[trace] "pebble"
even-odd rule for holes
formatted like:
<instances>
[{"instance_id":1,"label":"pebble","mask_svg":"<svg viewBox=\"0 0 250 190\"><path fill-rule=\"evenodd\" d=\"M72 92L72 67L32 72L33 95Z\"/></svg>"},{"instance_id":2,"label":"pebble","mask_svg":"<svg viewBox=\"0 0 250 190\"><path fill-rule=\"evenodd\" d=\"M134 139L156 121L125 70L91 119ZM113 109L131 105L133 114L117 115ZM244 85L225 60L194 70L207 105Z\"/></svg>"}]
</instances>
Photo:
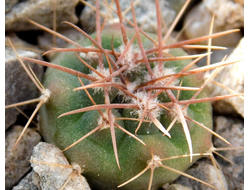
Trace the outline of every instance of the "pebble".
<instances>
[{"instance_id":1,"label":"pebble","mask_svg":"<svg viewBox=\"0 0 250 190\"><path fill-rule=\"evenodd\" d=\"M134 7L138 26L143 25L142 29L146 32L157 33L157 22L156 15L155 0L140 0ZM171 24L181 8L185 2L185 0L174 0L176 1L168 0L163 1L159 1L162 15L162 18L164 18L164 23L166 28L162 28L164 29L169 28L170 24ZM85 6L80 16L80 21L85 31L91 32L95 30L95 9L90 8L89 6ZM108 15L108 8L105 3L100 3L101 23L104 21L104 17ZM117 14L111 10L112 16L108 16L108 23L119 22ZM130 1L124 0L119 1L123 13L130 5ZM134 23L131 8L130 11L125 14L125 18ZM91 0L87 2L95 7L95 0ZM117 10L115 2L112 6L114 10ZM124 24L131 27L125 20ZM111 0L107 1L110 5ZM133 1L136 2L138 1Z\"/></svg>"},{"instance_id":2,"label":"pebble","mask_svg":"<svg viewBox=\"0 0 250 190\"><path fill-rule=\"evenodd\" d=\"M24 127L16 125L15 125L6 131L5 146L5 189L8 190L12 188L20 179L22 177L31 169L30 164L28 160L29 160L32 153L32 150L34 146L36 146L41 139L41 137L37 132L32 129L28 128L17 145L15 149L11 150L22 131Z\"/></svg>"},{"instance_id":3,"label":"pebble","mask_svg":"<svg viewBox=\"0 0 250 190\"><path fill-rule=\"evenodd\" d=\"M32 99L38 97L39 93L37 88L31 80L21 65L19 61L14 53L13 49L9 47L5 47L5 105L9 105L20 102ZM10 126L16 121L16 117L20 114L15 108L9 108L5 110L5 130ZM40 81L41 81L43 74L43 66L39 65L25 61L23 61L26 65L28 62L32 69ZM33 58L37 59L39 56L35 53L27 50L17 49L18 56ZM24 110L26 106L20 106L19 109ZM14 43L17 41L11 41Z\"/></svg>"},{"instance_id":4,"label":"pebble","mask_svg":"<svg viewBox=\"0 0 250 190\"><path fill-rule=\"evenodd\" d=\"M183 24L188 26L185 30L185 35L190 39L201 36L208 35L211 21L213 15L215 15L215 19L213 27L213 33L220 32L227 30L234 29L239 29L244 27L244 2L243 4L236 1L228 0L204 0L193 8L187 15ZM224 37L214 38L212 40L212 44L215 45L230 47L235 47L238 43L242 36L240 32L236 32L238 33L234 33L227 35L222 36ZM207 45L207 40L200 43Z\"/></svg>"},{"instance_id":5,"label":"pebble","mask_svg":"<svg viewBox=\"0 0 250 190\"><path fill-rule=\"evenodd\" d=\"M163 188L163 190L193 190L185 186L178 184L174 184L168 185L169 184L165 185L161 188Z\"/></svg>"},{"instance_id":6,"label":"pebble","mask_svg":"<svg viewBox=\"0 0 250 190\"><path fill-rule=\"evenodd\" d=\"M39 188L34 184L33 179L34 171L32 171L26 175L19 183L16 187L15 185L12 190L39 190Z\"/></svg>"},{"instance_id":7,"label":"pebble","mask_svg":"<svg viewBox=\"0 0 250 190\"><path fill-rule=\"evenodd\" d=\"M44 26L51 28L53 27L53 15L54 5L56 1L56 18L57 27L65 27L66 24L61 24L62 21L68 21L74 23L74 24L78 22L78 19L75 14L75 8L79 0L27 0L20 2L14 6L12 8L9 12L5 14L5 31L24 31L37 29L37 27L29 23L26 18L28 18Z\"/></svg>"},{"instance_id":8,"label":"pebble","mask_svg":"<svg viewBox=\"0 0 250 190\"><path fill-rule=\"evenodd\" d=\"M220 190L222 190L224 186L224 189L227 190L228 188L228 186L225 177L221 171L219 169L218 171L220 176L222 180L222 185L221 183L218 177L216 169L208 160L204 159L198 161L185 172L186 173L203 181L211 185ZM182 185L191 189L207 190L211 190L212 188L195 180L189 178L184 176L181 176L175 180L174 184L178 184Z\"/></svg>"},{"instance_id":9,"label":"pebble","mask_svg":"<svg viewBox=\"0 0 250 190\"><path fill-rule=\"evenodd\" d=\"M18 2L18 0L5 0L5 14L11 10Z\"/></svg>"},{"instance_id":10,"label":"pebble","mask_svg":"<svg viewBox=\"0 0 250 190\"><path fill-rule=\"evenodd\" d=\"M220 151L218 152L235 164L231 164L225 160L220 157L216 157L216 158L220 165L223 171L227 178L227 182L228 182L230 188L228 189L236 189L234 188L244 189L243 185L244 177L244 150L242 149L235 149L237 150ZM219 116L218 116L214 118L215 124L215 132L217 133L226 139L231 143L232 147L243 147L244 145L244 121L241 119L229 117ZM219 148L228 147L230 147L228 145L216 137L214 140L214 146Z\"/></svg>"},{"instance_id":11,"label":"pebble","mask_svg":"<svg viewBox=\"0 0 250 190\"><path fill-rule=\"evenodd\" d=\"M244 72L245 68L244 65L245 65L243 53L243 48L244 38L243 38L235 49L226 60L227 61L231 61L240 60L242 61L227 66L221 69L214 79L217 82L223 85L237 93L243 94L244 92ZM230 98L214 102L214 109L216 112L223 113L235 113L240 114L244 119L244 97L233 97L235 98ZM211 89L211 96L219 96L231 94L228 90L219 86L215 84L214 84L210 87Z\"/></svg>"},{"instance_id":12,"label":"pebble","mask_svg":"<svg viewBox=\"0 0 250 190\"><path fill-rule=\"evenodd\" d=\"M60 149L53 145L44 142L40 142L33 150L33 153L30 159L31 160L31 164L35 173L38 174L40 180L39 185L42 190L46 190L59 189L63 186L68 179L70 179L64 188L64 190L91 190L85 178L81 175L80 166L74 163L70 165ZM64 167L59 165L64 165Z\"/></svg>"}]
</instances>

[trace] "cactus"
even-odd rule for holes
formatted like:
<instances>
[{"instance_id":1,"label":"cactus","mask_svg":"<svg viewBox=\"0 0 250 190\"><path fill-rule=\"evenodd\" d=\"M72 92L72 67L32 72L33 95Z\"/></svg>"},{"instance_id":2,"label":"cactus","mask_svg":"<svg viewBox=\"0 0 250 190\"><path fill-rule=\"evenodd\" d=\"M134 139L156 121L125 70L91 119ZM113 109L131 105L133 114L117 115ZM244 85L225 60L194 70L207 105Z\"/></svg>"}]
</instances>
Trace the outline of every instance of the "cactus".
<instances>
[{"instance_id":1,"label":"cactus","mask_svg":"<svg viewBox=\"0 0 250 190\"><path fill-rule=\"evenodd\" d=\"M143 34L138 27L134 15L134 28L124 27L120 18L120 24L109 25L101 31L97 21L97 32L89 35L82 31L76 26L66 22L84 34L86 36L74 47L51 50L59 52L51 62L56 64L46 63L42 61L36 61L28 58L24 59L52 67L47 69L44 79L43 84L50 94L39 111L40 131L46 142L54 144L64 152L70 163L76 163L82 167L83 174L88 180L92 188L104 187L108 189L157 189L166 183L170 183L180 175L189 175L182 173L204 154L210 155L213 147L211 139L213 134L212 123L211 98L207 98L203 74L202 72L208 70L232 63L230 62L221 62L214 66L198 69L192 64L208 54L188 56L180 47L196 41L189 41L178 43L168 37L167 45L162 43L161 33L155 34ZM203 39L217 36L211 35ZM159 14L156 19L160 20ZM196 58L194 62L190 60Z\"/></svg>"},{"instance_id":2,"label":"cactus","mask_svg":"<svg viewBox=\"0 0 250 190\"><path fill-rule=\"evenodd\" d=\"M52 92L49 100L40 110L40 131L47 142L54 144L63 150L69 161L77 163L82 167L84 175L93 187L105 187L109 189L115 189L121 184L139 173L149 164L153 164L151 160L190 154L189 157L158 162L179 171L184 171L194 163L199 157L193 156L193 153L207 152L211 147L211 133L193 122L186 118L191 118L211 129L212 127L211 106L209 102L198 103L187 106L178 104L178 101L190 100L194 95L203 81L202 74L198 74L186 76L178 76L191 61L185 52L181 49L169 49L168 53L175 57L185 56L187 60L157 61L158 51L147 55L145 62L139 46L139 40L143 45L144 53L154 49L155 44L142 34L138 36L132 28L126 28L126 34L128 39L136 38L131 45L124 45L119 25L112 25L102 31L101 47L107 51L113 52L112 60L120 60L120 64L110 66L111 59L102 54L103 65L98 54L90 49L92 41L84 39L78 43L83 47L90 47L84 53L66 52L58 54L52 62L62 66L67 67L88 75L86 78L80 78L71 74L51 68L47 70L43 84ZM167 169L157 168L154 173L154 179L151 186L157 188L176 179L180 174ZM146 189L150 177L149 171L126 185L123 189ZM102 82L101 79L108 77L117 71L116 75ZM206 97L205 91L199 93L198 98ZM156 39L158 35L148 34L151 38ZM96 33L91 35L92 39L96 38ZM90 66L86 67L84 63L88 62ZM171 130L166 128L173 124ZM167 75L174 76L166 78Z\"/></svg>"}]
</instances>

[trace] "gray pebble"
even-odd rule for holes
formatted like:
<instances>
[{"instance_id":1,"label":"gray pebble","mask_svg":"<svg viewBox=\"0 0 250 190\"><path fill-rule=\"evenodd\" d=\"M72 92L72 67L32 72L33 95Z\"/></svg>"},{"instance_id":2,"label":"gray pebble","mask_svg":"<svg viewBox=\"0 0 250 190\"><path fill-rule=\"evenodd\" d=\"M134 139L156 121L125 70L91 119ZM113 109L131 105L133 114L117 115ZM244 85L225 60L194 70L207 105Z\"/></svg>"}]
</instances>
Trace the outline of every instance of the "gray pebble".
<instances>
[{"instance_id":1,"label":"gray pebble","mask_svg":"<svg viewBox=\"0 0 250 190\"><path fill-rule=\"evenodd\" d=\"M188 187L178 184L172 184L170 185L164 185L162 188L165 190L193 190Z\"/></svg>"},{"instance_id":2,"label":"gray pebble","mask_svg":"<svg viewBox=\"0 0 250 190\"><path fill-rule=\"evenodd\" d=\"M32 171L26 175L19 183L16 187L15 185L12 190L39 190L39 188L35 185L33 181L33 177L34 171Z\"/></svg>"},{"instance_id":3,"label":"gray pebble","mask_svg":"<svg viewBox=\"0 0 250 190\"><path fill-rule=\"evenodd\" d=\"M18 2L18 0L5 0L5 13L9 12Z\"/></svg>"},{"instance_id":4,"label":"gray pebble","mask_svg":"<svg viewBox=\"0 0 250 190\"><path fill-rule=\"evenodd\" d=\"M77 23L78 19L75 14L75 7L79 0L55 0L57 1L51 0L29 0L20 2L13 7L10 12L5 15L5 31L25 31L35 29L39 29L27 21L26 17L32 20L37 22L42 25L47 27L52 28L53 24L53 18L54 2L56 2L56 13L57 17L56 21L58 27L65 27L66 24L62 25L61 22L64 21L68 21L73 23Z\"/></svg>"},{"instance_id":5,"label":"gray pebble","mask_svg":"<svg viewBox=\"0 0 250 190\"><path fill-rule=\"evenodd\" d=\"M187 15L185 19L184 25L187 25L187 28L185 30L185 35L190 39L201 36L208 35L211 21L213 14L215 15L215 19L213 27L213 33L220 32L231 29L239 29L244 26L244 6L240 3L230 0L204 0L191 10ZM212 39L212 44L215 45L230 47L235 47L238 43L242 36L239 31L238 33L234 33L220 37ZM207 45L207 40L200 43Z\"/></svg>"},{"instance_id":6,"label":"gray pebble","mask_svg":"<svg viewBox=\"0 0 250 190\"><path fill-rule=\"evenodd\" d=\"M64 190L91 190L87 182L83 176L79 175L80 169L79 165L73 163L72 166L70 165L60 149L53 145L44 142L40 142L34 149L31 158L31 164L35 172L39 177L40 180L39 185L42 190L49 190L60 189L70 177L72 177L64 188ZM64 165L67 167L60 166L58 165Z\"/></svg>"},{"instance_id":7,"label":"gray pebble","mask_svg":"<svg viewBox=\"0 0 250 190\"><path fill-rule=\"evenodd\" d=\"M32 99L38 97L39 93L37 88L31 80L21 65L14 52L11 47L6 47L5 50L5 105L9 105ZM15 108L8 108L5 112L5 127L6 129L16 121L16 118L19 113ZM43 75L43 67L34 63L29 63L32 69L37 76L40 81ZM32 58L38 58L37 54L33 52L19 49L17 52L19 56L27 57ZM27 106L21 106L20 109L22 110ZM23 62L26 64L29 62L25 61Z\"/></svg>"},{"instance_id":8,"label":"gray pebble","mask_svg":"<svg viewBox=\"0 0 250 190\"><path fill-rule=\"evenodd\" d=\"M228 159L235 163L236 164L231 164L225 160L220 157L216 157L221 166L223 171L227 177L227 180L231 190L232 189L236 187L243 189L244 173L244 150L242 149L237 149L235 150L219 151L219 153ZM228 140L232 145L232 147L243 147L244 145L244 128L243 121L239 119L230 118L221 116L214 118L215 122L215 132L217 133ZM219 148L228 147L230 147L222 141L215 137L214 142L214 146Z\"/></svg>"},{"instance_id":9,"label":"gray pebble","mask_svg":"<svg viewBox=\"0 0 250 190\"><path fill-rule=\"evenodd\" d=\"M155 0L145 0L143 1L139 1L134 7L138 26L143 25L142 29L146 32L157 33L157 22L156 15ZM159 1L162 15L166 26L168 28L174 19L185 2L185 0L166 0L162 1ZM95 29L95 10L91 9L89 6L85 6L80 17L80 21L84 29L85 30L91 32ZM101 16L101 22L103 22L104 18L108 13L108 8L104 3L100 3L100 13L105 16ZM124 0L119 1L122 11L124 11L131 6L130 1ZM109 16L107 21L108 23L119 22L117 14L111 10L112 16ZM125 14L125 18L133 23L133 18L131 10ZM95 0L91 0L87 2L95 7ZM112 6L114 10L117 10L115 3ZM130 26L125 20L124 21L124 25ZM110 5L111 0L107 1Z\"/></svg>"},{"instance_id":10,"label":"gray pebble","mask_svg":"<svg viewBox=\"0 0 250 190\"><path fill-rule=\"evenodd\" d=\"M222 190L224 185L224 190L228 190L228 186L225 178L223 174L220 170L218 170L220 177L222 180L222 184L217 174L216 168L209 162L205 160L200 160L197 162L190 168L184 173L186 173L203 181L211 185L220 190ZM174 183L175 184L180 184L193 190L212 190L212 188L195 180L188 178L184 176L180 176Z\"/></svg>"},{"instance_id":11,"label":"gray pebble","mask_svg":"<svg viewBox=\"0 0 250 190\"><path fill-rule=\"evenodd\" d=\"M243 53L243 47L244 39L242 39L239 44L229 56L226 60L227 61L235 61L240 60L242 61L227 66L221 69L214 79L217 82L223 85L237 93L243 94L244 92L244 79L245 63ZM223 100L215 102L214 103L214 107L215 111L223 113L235 113L240 114L244 119L244 97L233 97L235 98L230 98ZM221 96L223 95L234 94L228 90L217 85L213 84L210 88L211 88L211 96ZM228 106L226 106L222 105L224 104Z\"/></svg>"},{"instance_id":12,"label":"gray pebble","mask_svg":"<svg viewBox=\"0 0 250 190\"><path fill-rule=\"evenodd\" d=\"M5 186L6 190L12 188L25 174L31 167L30 166L29 160L32 153L32 150L34 146L36 146L41 139L41 137L37 132L32 129L28 128L27 129L23 136L17 145L13 150L11 150L22 131L24 127L20 126L13 126L13 127L8 130L7 130L6 134L5 143Z\"/></svg>"}]
</instances>

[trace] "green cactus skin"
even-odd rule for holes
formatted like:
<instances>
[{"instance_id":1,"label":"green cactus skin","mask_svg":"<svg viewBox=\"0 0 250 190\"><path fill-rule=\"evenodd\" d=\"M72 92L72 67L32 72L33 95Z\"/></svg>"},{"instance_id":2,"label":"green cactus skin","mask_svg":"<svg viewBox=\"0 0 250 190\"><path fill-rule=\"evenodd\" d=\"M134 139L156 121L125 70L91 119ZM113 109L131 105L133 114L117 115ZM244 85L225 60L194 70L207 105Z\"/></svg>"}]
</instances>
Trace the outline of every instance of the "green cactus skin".
<instances>
[{"instance_id":1,"label":"green cactus skin","mask_svg":"<svg viewBox=\"0 0 250 190\"><path fill-rule=\"evenodd\" d=\"M189 154L189 150L186 138L181 123L177 121L170 131L171 137L163 136L163 133L152 123L144 122L140 128L136 136L148 146L145 146L135 139L115 127L117 149L121 171L117 166L114 154L113 146L109 129L99 130L76 145L64 152L69 161L79 164L83 170L83 174L87 179L93 189L98 188L103 188L111 190L133 177L143 170L151 159L151 152L161 158ZM54 144L63 150L67 147L98 126L98 120L100 117L98 110L79 113L57 118L60 115L66 112L93 105L84 90L77 91L73 91L74 88L82 86L76 76L54 69L48 68L46 72L43 85L51 91L51 96L47 103L43 105L39 112L40 116L40 127L41 133L47 142ZM203 153L209 150L212 146L211 137L211 133L190 121L186 120L188 125L192 141L193 153ZM212 121L211 106L209 102L203 103L190 104L187 110L187 115L211 129L212 127ZM52 62L84 73L89 75L90 71L86 66L85 67L77 57L75 52L60 53ZM119 27L114 26L102 31L102 47L111 50L111 42L113 36L113 43L115 50L123 44ZM170 183L180 175L163 168L159 167L154 170L152 189L158 188L166 183ZM192 163L190 163L190 157L173 159L161 162L165 165L180 171L184 171L192 165L199 157L193 157ZM150 169L138 178L119 189L124 189L143 190L148 188L148 183L150 176ZM182 86L188 86L199 87L202 83L202 75L196 74L183 77L183 81ZM130 117L134 118L138 117L134 109L112 109L112 112L115 117ZM137 80L141 83L143 78L147 72L143 63L139 71L137 70L126 75L130 81ZM115 122L133 134L138 125L139 121L123 120L116 120ZM174 117L167 111L163 109L157 119L161 122L163 126L168 127ZM176 72L178 72L188 64L191 60L182 60L180 61L169 61L164 63L164 67L176 67ZM94 92L94 89L87 89L97 104L104 104L104 95L103 91ZM118 103L123 97L118 95L118 90L112 87L110 93L111 103ZM187 100L191 98L195 92L193 91L180 91L179 100ZM152 42L142 35L141 36L145 51L154 47ZM172 49L168 52L174 56L187 55L182 49ZM161 102L171 101L165 93L161 93L157 99ZM83 47L87 47L91 46L91 42L84 38L79 44ZM131 39L135 34L133 29L127 29L128 38ZM86 85L91 82L82 78L82 82ZM199 98L206 97L205 93L201 91ZM96 67L97 62L92 62L92 66ZM155 40L157 35L150 34ZM135 39L134 44L138 44ZM176 95L176 90L172 92ZM106 61L104 66L107 67ZM91 36L95 37L95 33Z\"/></svg>"}]
</instances>

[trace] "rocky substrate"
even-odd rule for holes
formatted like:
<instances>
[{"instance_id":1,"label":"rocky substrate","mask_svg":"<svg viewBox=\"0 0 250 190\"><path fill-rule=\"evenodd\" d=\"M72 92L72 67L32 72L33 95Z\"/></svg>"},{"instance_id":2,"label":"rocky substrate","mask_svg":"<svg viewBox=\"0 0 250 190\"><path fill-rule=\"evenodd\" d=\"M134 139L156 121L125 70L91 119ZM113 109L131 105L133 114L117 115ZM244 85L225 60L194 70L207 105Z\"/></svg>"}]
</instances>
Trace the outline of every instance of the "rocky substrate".
<instances>
[{"instance_id":1,"label":"rocky substrate","mask_svg":"<svg viewBox=\"0 0 250 190\"><path fill-rule=\"evenodd\" d=\"M81 33L60 22L68 21L78 25L88 32L94 31L95 13L94 8L77 0L59 0L55 1L47 0L9 1L5 0L5 28L6 32L5 53L5 104L7 105L39 97L39 91L22 68L17 58L13 52L7 39L9 37L17 49L18 55L32 58L49 60L53 54L42 58L41 54L53 46L64 47L68 44L59 38L54 39L52 35L40 30L35 26L29 23L26 18L29 18L51 29L55 26L52 21L56 9L56 30L71 39L77 41L82 38ZM22 112L30 116L36 105L32 104L10 109L6 109L5 116L5 190L39 190L51 189L49 185L54 184L53 189L59 189L64 185L64 189L90 189L84 177L80 175L79 167L73 163L69 163L57 147L43 142L37 128L37 116L35 117L16 148L12 149L15 142L27 122L27 118L23 116ZM205 0L203 1L192 1L180 22L173 35L186 28L179 39L188 39L208 34L211 18L215 14L214 32L237 28L244 29L244 0ZM220 168L219 172L214 166L209 158L203 158L193 165L186 173L205 181L220 189L240 189L244 189L244 153L243 149L220 151L219 148L228 147L225 143L215 136L213 142L219 153L234 163L230 163L217 154L214 154ZM214 114L214 131L229 141L233 147L244 147L244 96L213 102ZM209 86L212 96L223 95L233 93L244 93L244 75L243 68L244 60L236 64L221 69ZM228 50L214 50L211 56L211 63L220 62L226 53L230 54L226 60L243 59L243 45L244 41L243 34L239 32L225 37L212 40L213 45L227 46ZM148 32L156 32L157 28L154 4L154 0L138 1L135 7L138 24L143 25L142 29ZM169 1L160 1L166 28L168 28L178 13L185 1L181 0ZM162 187L166 190L186 190L195 189L206 190L208 187L188 178L181 176L172 184L167 184ZM35 64L28 63L40 81L42 80L44 68ZM107 23L117 22L117 18L114 12L108 19ZM109 12L103 2L100 7L103 15ZM124 12L127 7L127 0L120 0ZM132 15L129 10L125 16L132 22ZM198 65L205 65L205 60L201 60ZM95 1L91 0L89 4L94 5ZM219 173L221 180L217 180ZM227 88L222 88L219 83ZM197 53L203 53L197 49Z\"/></svg>"}]
</instances>

